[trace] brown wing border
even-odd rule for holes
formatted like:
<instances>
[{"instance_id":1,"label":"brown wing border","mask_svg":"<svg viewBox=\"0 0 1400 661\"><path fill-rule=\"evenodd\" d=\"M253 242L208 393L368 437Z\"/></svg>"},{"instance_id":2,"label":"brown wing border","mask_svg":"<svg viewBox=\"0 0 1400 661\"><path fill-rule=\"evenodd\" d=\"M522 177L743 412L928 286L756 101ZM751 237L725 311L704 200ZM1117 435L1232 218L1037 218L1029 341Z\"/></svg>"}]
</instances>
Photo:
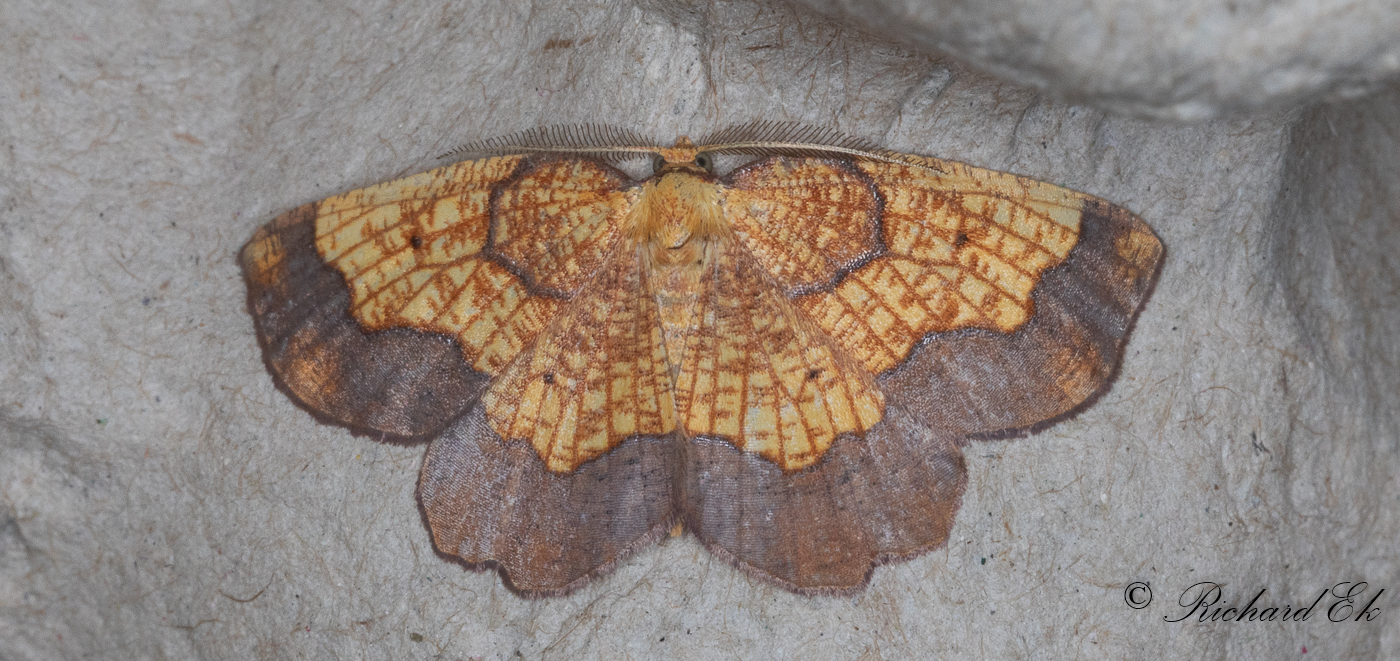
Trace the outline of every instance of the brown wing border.
<instances>
[{"instance_id":1,"label":"brown wing border","mask_svg":"<svg viewBox=\"0 0 1400 661\"><path fill-rule=\"evenodd\" d=\"M353 434L395 444L419 444L440 432L478 398L490 378L467 365L458 342L449 336L406 328L366 332L351 314L350 291L341 272L321 258L314 243L318 202L292 209L258 230L241 252L239 260L247 287L246 306L253 320L263 362L278 389L319 422L349 429ZM279 242L284 252L265 272L255 271L253 245L270 240ZM309 362L325 372L317 382L299 379L290 372L290 365ZM329 383L340 387L329 389L315 387Z\"/></svg>"},{"instance_id":2,"label":"brown wing border","mask_svg":"<svg viewBox=\"0 0 1400 661\"><path fill-rule=\"evenodd\" d=\"M433 440L424 456L414 495L425 527L430 531L434 552L441 558L475 572L495 572L510 591L523 598L535 599L568 595L614 571L634 555L664 538L680 519L678 501L681 452L676 436L634 435L608 453L565 475L548 472L529 442L503 440L487 423L481 406L476 406L453 422L439 438ZM564 567L571 576L557 577L549 586L529 587L530 577L548 580L560 567L535 567L493 549L489 557L469 558L442 545L457 542L459 551L466 535L460 530L439 529L433 526L432 504L452 499L462 500L468 507L453 508L451 503L444 504L449 513L469 514L480 511L470 506L497 507L495 512L476 515L488 524L476 527L478 542L507 544L509 554L524 554L521 548L556 549L561 556L598 554L598 545L561 538L577 528L567 527L568 519L584 512L588 523L619 516L605 532L621 529L620 542L604 548L602 562L585 561ZM511 498L495 497L502 490L515 483L517 493L531 494L523 522L508 517L503 525L501 511L511 508ZM457 482L458 490L439 499L430 484L438 457L443 457L445 471ZM629 528L623 518L638 505L642 505L640 516L652 520ZM640 487L631 493L619 493L616 471L631 472L624 481ZM474 481L455 468L462 465L483 479ZM603 498L588 497L588 490L605 492ZM539 539L520 540L517 535L540 535ZM474 484L474 488L460 489L462 482ZM664 491L664 497L647 499ZM654 474L662 479L647 480Z\"/></svg>"},{"instance_id":3,"label":"brown wing border","mask_svg":"<svg viewBox=\"0 0 1400 661\"><path fill-rule=\"evenodd\" d=\"M967 483L966 461L957 440L927 427L902 409L888 408L885 419L863 434L841 434L818 463L795 472L785 472L770 462L738 450L719 437L699 437L686 447L689 469L683 489L680 517L686 528L709 553L756 580L804 596L840 597L858 594L867 588L877 567L904 562L945 547L961 506ZM827 584L802 584L782 574L783 566L762 568L762 549L737 550L734 537L742 536L740 516L725 517L715 525L732 524L736 530L718 530L705 522L705 505L695 502L697 494L718 500L731 513L736 504L772 513L773 524L764 526L758 534L782 535L784 524L790 537L809 537L770 545L788 551L786 561L803 552L802 545L813 541L808 533L818 527L831 549L813 554L834 580ZM823 515L789 523L783 515L818 511ZM715 492L726 485L730 490L716 498ZM746 520L767 520L756 513Z\"/></svg>"}]
</instances>

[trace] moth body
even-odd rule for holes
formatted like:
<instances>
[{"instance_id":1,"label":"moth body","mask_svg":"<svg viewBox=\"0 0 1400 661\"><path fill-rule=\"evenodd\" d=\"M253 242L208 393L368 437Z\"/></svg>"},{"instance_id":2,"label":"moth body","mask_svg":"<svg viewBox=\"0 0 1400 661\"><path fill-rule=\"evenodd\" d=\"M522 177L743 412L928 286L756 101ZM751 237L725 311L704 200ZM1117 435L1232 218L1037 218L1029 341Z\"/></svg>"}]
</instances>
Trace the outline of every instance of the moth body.
<instances>
[{"instance_id":1,"label":"moth body","mask_svg":"<svg viewBox=\"0 0 1400 661\"><path fill-rule=\"evenodd\" d=\"M629 236L636 242L644 273L656 302L669 366L673 383L679 375L685 338L703 322L697 310L706 271L711 268L720 242L732 240L732 232L724 220L719 202L719 188L714 176L696 162L698 153L688 139L681 138L674 148L661 151L656 175L643 183L640 199L624 222Z\"/></svg>"}]
</instances>

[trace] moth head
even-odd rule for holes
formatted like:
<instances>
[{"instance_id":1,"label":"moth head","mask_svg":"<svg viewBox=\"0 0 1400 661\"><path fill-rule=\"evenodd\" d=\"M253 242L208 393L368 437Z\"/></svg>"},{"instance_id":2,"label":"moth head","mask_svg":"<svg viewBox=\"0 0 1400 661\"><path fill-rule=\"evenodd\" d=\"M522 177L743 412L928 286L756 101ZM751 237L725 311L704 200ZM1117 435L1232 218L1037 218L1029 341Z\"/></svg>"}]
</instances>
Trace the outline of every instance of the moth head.
<instances>
[{"instance_id":1,"label":"moth head","mask_svg":"<svg viewBox=\"0 0 1400 661\"><path fill-rule=\"evenodd\" d=\"M655 175L678 171L688 171L700 174L711 174L714 166L712 154L700 151L688 137L681 136L672 148L659 148L653 157L653 169Z\"/></svg>"}]
</instances>

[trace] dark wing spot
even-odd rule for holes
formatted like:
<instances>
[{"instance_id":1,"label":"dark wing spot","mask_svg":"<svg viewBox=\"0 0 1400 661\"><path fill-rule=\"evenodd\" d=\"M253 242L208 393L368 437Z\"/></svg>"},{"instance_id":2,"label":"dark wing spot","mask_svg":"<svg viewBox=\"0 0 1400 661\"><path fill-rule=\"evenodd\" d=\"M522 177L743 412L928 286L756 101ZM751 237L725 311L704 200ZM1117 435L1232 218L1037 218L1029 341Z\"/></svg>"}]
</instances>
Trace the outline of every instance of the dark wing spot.
<instances>
[{"instance_id":1,"label":"dark wing spot","mask_svg":"<svg viewBox=\"0 0 1400 661\"><path fill-rule=\"evenodd\" d=\"M416 250L422 248L424 243L423 239L420 235L414 234L416 235L411 236L409 241L412 248Z\"/></svg>"},{"instance_id":2,"label":"dark wing spot","mask_svg":"<svg viewBox=\"0 0 1400 661\"><path fill-rule=\"evenodd\" d=\"M551 373L547 373L542 376L544 382L547 384L553 384L555 381L555 376Z\"/></svg>"},{"instance_id":3,"label":"dark wing spot","mask_svg":"<svg viewBox=\"0 0 1400 661\"><path fill-rule=\"evenodd\" d=\"M820 369L810 369L807 374L807 380L813 380L817 379L820 375L821 371Z\"/></svg>"}]
</instances>

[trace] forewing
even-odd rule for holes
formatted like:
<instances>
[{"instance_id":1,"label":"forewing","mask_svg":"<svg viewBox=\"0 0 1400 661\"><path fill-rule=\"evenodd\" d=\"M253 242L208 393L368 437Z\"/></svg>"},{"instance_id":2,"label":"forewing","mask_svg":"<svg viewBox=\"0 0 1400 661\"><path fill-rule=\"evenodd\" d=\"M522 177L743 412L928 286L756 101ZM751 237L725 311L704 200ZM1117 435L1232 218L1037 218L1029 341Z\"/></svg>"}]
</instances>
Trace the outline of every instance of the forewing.
<instances>
[{"instance_id":1,"label":"forewing","mask_svg":"<svg viewBox=\"0 0 1400 661\"><path fill-rule=\"evenodd\" d=\"M858 163L875 181L885 199L884 236L889 255L852 274L824 300L807 302L807 309L851 346L869 347L859 354L878 357L881 344L892 349L878 365L892 364L880 381L887 395L937 429L958 434L1011 434L1050 423L1083 407L1108 385L1118 364L1132 322L1156 279L1163 253L1162 245L1145 223L1130 212L1092 196L1034 180L945 161L911 158L916 164ZM896 320L916 332L881 335ZM861 308L851 301L881 301Z\"/></svg>"},{"instance_id":2,"label":"forewing","mask_svg":"<svg viewBox=\"0 0 1400 661\"><path fill-rule=\"evenodd\" d=\"M1061 264L1045 273L1034 292L1035 314L1012 334L979 330L931 335L899 366L882 376L879 382L887 395L936 429L960 435L1008 436L1048 425L1087 406L1108 387L1120 363L1129 332L1160 271L1165 248L1142 219L1120 207L1086 196L1082 207L1080 240Z\"/></svg>"},{"instance_id":3,"label":"forewing","mask_svg":"<svg viewBox=\"0 0 1400 661\"><path fill-rule=\"evenodd\" d=\"M948 430L977 433L1023 428L1070 412L1106 385L1119 359L1131 321L1154 281L1162 255L1162 245L1142 221L1127 211L1091 196L1026 178L945 161L900 155L901 162L770 158L742 168L726 179L725 212L748 248L817 326L880 379L884 392ZM868 181L876 202L863 201L857 181ZM877 239L867 239L873 224Z\"/></svg>"},{"instance_id":4,"label":"forewing","mask_svg":"<svg viewBox=\"0 0 1400 661\"><path fill-rule=\"evenodd\" d=\"M267 367L280 389L323 421L348 427L358 432L406 438L422 437L441 429L480 393L488 378L462 361L462 348L453 338L402 328L366 333L349 313L351 297L342 274L327 266L315 249L316 203L289 211L258 231L243 250L242 260L248 287L248 303Z\"/></svg>"},{"instance_id":5,"label":"forewing","mask_svg":"<svg viewBox=\"0 0 1400 661\"><path fill-rule=\"evenodd\" d=\"M686 338L676 381L676 404L687 436L721 437L739 448L767 459L788 472L816 463L838 435L864 431L880 420L884 400L869 373L799 311L764 269L733 239L715 242L695 314L698 323Z\"/></svg>"},{"instance_id":6,"label":"forewing","mask_svg":"<svg viewBox=\"0 0 1400 661\"><path fill-rule=\"evenodd\" d=\"M261 230L244 249L242 257L250 292L250 303L270 371L295 398L328 421L369 432L419 437L440 428L476 396L488 376L496 374L538 333L583 280L591 276L618 233L618 225L631 200L625 175L601 163L579 159L508 156L460 163L337 196L290 211ZM533 273L491 251L494 225L534 228L524 258L555 256L550 268L569 262L547 289L532 288ZM541 187L567 188L568 196L538 192ZM456 360L445 357L443 347L455 348ZM565 198L587 202L565 205Z\"/></svg>"},{"instance_id":7,"label":"forewing","mask_svg":"<svg viewBox=\"0 0 1400 661\"><path fill-rule=\"evenodd\" d=\"M649 293L636 246L624 246L579 292L491 386L483 399L487 418L498 434L506 439L527 441L552 472L567 473L612 450L634 435L661 436L675 431L675 411L670 376L656 303Z\"/></svg>"}]
</instances>

